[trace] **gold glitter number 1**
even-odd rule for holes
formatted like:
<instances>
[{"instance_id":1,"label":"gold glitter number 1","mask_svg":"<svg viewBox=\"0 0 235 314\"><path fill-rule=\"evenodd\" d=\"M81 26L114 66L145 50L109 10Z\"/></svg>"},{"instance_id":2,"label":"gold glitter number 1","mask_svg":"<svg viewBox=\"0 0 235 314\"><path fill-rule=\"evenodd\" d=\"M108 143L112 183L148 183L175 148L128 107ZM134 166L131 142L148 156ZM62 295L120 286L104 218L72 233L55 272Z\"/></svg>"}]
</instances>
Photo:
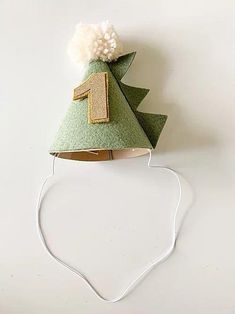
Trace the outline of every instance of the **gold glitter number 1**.
<instances>
[{"instance_id":1,"label":"gold glitter number 1","mask_svg":"<svg viewBox=\"0 0 235 314\"><path fill-rule=\"evenodd\" d=\"M108 72L101 72L99 73L94 73L90 75L88 79L79 86L74 89L74 95L73 100L80 100L88 97L88 123L95 123L108 122L109 120L108 94Z\"/></svg>"}]
</instances>

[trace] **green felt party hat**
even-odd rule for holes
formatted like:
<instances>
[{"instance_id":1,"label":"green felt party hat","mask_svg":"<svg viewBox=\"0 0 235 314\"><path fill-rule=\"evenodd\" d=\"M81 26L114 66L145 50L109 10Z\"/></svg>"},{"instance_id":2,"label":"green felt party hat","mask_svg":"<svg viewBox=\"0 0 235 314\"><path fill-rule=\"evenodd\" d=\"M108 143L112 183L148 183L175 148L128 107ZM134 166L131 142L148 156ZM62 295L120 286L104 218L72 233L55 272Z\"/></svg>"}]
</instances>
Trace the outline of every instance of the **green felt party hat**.
<instances>
[{"instance_id":1,"label":"green felt party hat","mask_svg":"<svg viewBox=\"0 0 235 314\"><path fill-rule=\"evenodd\" d=\"M148 89L132 87L120 82L130 66L135 56L134 52L119 57L117 60L109 62L100 60L100 59L89 62L84 78L85 83L78 88L79 95L71 104L57 134L54 142L49 152L57 157L76 160L106 160L137 156L145 154L156 146L158 139L168 116L158 114L144 113L137 110L140 103L149 91ZM106 88L106 100L103 94L100 94L100 86ZM96 100L96 106L91 102ZM96 119L92 120L92 113ZM90 88L85 88L88 83ZM104 77L106 81L101 81ZM102 102L106 107L102 106Z\"/></svg>"}]
</instances>

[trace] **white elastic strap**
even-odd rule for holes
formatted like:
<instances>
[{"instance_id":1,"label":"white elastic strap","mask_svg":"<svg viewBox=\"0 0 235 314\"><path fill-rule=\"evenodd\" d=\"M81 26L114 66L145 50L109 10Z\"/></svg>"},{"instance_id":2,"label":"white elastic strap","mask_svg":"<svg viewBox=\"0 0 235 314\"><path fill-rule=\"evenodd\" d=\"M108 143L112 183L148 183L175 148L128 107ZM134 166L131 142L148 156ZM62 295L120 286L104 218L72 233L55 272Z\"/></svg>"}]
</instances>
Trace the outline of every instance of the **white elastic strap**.
<instances>
[{"instance_id":1,"label":"white elastic strap","mask_svg":"<svg viewBox=\"0 0 235 314\"><path fill-rule=\"evenodd\" d=\"M110 303L114 303L123 299L153 268L159 264L167 259L173 252L175 248L177 237L176 221L179 208L181 202L182 194L182 189L180 179L178 173L174 170L168 167L156 165L157 166L151 165L152 152L153 151L149 150L149 154L148 167L155 167L166 170L174 175L177 180L178 187L179 191L179 195L176 207L173 216L173 220L171 234L171 241L169 247L161 255L156 258L132 281L130 283L120 294L118 297L111 299L107 299L101 295L86 276L78 270L68 264L55 255L51 250L46 240L46 237L43 231L41 217L41 203L43 198L43 194L44 188L49 179L53 177L55 172L55 161L56 155L53 159L52 169L52 173L46 178L41 187L38 199L37 206L37 224L39 235L44 246L46 250L52 258L62 265L67 268L82 279L88 285L98 298L102 300Z\"/></svg>"}]
</instances>

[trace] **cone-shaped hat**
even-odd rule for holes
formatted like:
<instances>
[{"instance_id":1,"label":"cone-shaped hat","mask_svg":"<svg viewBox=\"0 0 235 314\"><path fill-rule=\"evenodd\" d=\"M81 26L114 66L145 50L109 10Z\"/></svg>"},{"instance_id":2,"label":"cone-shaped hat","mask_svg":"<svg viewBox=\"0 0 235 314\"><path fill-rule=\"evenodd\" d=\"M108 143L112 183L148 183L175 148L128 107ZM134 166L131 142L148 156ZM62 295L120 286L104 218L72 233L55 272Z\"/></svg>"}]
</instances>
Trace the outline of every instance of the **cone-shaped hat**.
<instances>
[{"instance_id":1,"label":"cone-shaped hat","mask_svg":"<svg viewBox=\"0 0 235 314\"><path fill-rule=\"evenodd\" d=\"M143 155L156 146L157 141L166 121L167 116L139 112L137 108L139 104L150 90L132 87L124 84L121 80L134 59L135 53L131 53L120 57L113 61L97 59L89 62L82 84L74 90L74 99L70 106L66 115L59 129L53 144L50 149L50 153L58 157L63 158L77 160L106 160Z\"/></svg>"}]
</instances>

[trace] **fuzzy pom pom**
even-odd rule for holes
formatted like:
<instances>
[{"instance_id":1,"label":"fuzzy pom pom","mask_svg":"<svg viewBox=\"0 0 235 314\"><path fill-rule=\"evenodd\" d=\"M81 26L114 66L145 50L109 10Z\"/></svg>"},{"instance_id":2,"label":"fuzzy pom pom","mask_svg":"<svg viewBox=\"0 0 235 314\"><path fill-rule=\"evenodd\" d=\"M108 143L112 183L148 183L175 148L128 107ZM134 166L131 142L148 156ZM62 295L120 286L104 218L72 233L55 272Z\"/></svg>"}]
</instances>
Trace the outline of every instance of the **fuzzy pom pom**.
<instances>
[{"instance_id":1,"label":"fuzzy pom pom","mask_svg":"<svg viewBox=\"0 0 235 314\"><path fill-rule=\"evenodd\" d=\"M88 62L96 60L101 60L105 62L110 62L117 59L121 55L123 51L123 47L121 42L113 26L107 21L100 24L83 24L81 23L76 26L76 30L72 39L69 44L68 51L71 58L74 62L79 64Z\"/></svg>"}]
</instances>

